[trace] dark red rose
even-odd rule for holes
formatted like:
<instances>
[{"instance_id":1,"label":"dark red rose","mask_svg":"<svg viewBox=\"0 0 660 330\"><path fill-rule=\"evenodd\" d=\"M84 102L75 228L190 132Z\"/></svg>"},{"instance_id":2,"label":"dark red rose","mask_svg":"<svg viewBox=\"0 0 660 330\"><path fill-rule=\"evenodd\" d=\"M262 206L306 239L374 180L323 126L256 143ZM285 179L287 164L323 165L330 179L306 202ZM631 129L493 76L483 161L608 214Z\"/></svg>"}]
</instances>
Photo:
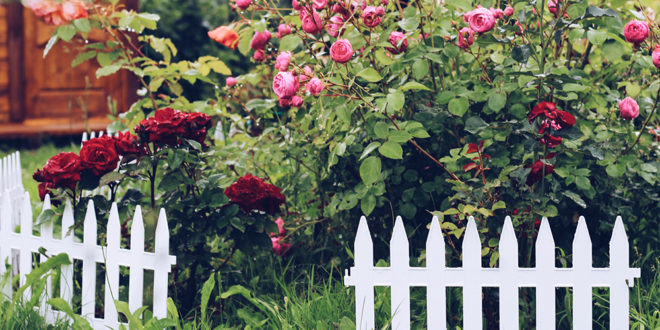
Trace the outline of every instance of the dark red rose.
<instances>
[{"instance_id":1,"label":"dark red rose","mask_svg":"<svg viewBox=\"0 0 660 330\"><path fill-rule=\"evenodd\" d=\"M537 160L531 167L531 172L528 176L526 182L527 185L531 186L535 183L541 181L543 176L544 166L545 168L545 176L554 172L554 165L544 164L542 160ZM550 159L554 157L556 153L549 153L544 159ZM528 165L524 167L530 168L530 166Z\"/></svg>"},{"instance_id":2,"label":"dark red rose","mask_svg":"<svg viewBox=\"0 0 660 330\"><path fill-rule=\"evenodd\" d=\"M225 195L231 200L240 206L244 212L249 212L252 210L259 210L272 215L278 212L280 205L285 202L285 196L281 193L279 188L265 182L261 179L250 174L247 174L239 179L225 190Z\"/></svg>"},{"instance_id":3,"label":"dark red rose","mask_svg":"<svg viewBox=\"0 0 660 330\"><path fill-rule=\"evenodd\" d=\"M77 182L80 181L81 161L77 154L69 152L62 152L50 158L42 169L36 171L33 176L36 181L50 184L50 188L66 188L75 189Z\"/></svg>"},{"instance_id":4,"label":"dark red rose","mask_svg":"<svg viewBox=\"0 0 660 330\"><path fill-rule=\"evenodd\" d=\"M38 186L38 190L39 196L42 201L45 199L46 194L48 194L52 192L49 190L55 188L55 185L51 182L41 182Z\"/></svg>"},{"instance_id":5,"label":"dark red rose","mask_svg":"<svg viewBox=\"0 0 660 330\"><path fill-rule=\"evenodd\" d=\"M537 117L542 115L553 123L552 127L556 130L566 127L570 127L574 125L576 121L575 117L568 112L561 110L557 109L554 103L544 101L533 107L532 111L528 115L528 119L530 123ZM548 127L546 121L545 123L546 127L541 126L543 130Z\"/></svg>"},{"instance_id":6,"label":"dark red rose","mask_svg":"<svg viewBox=\"0 0 660 330\"><path fill-rule=\"evenodd\" d=\"M547 145L548 148L553 148L559 145L563 139L560 137L549 135L545 135L541 142Z\"/></svg>"},{"instance_id":7,"label":"dark red rose","mask_svg":"<svg viewBox=\"0 0 660 330\"><path fill-rule=\"evenodd\" d=\"M565 111L559 110L558 110L554 113L556 114L556 118L562 123L564 127L572 127L575 123L576 121L575 117L571 114Z\"/></svg>"},{"instance_id":8,"label":"dark red rose","mask_svg":"<svg viewBox=\"0 0 660 330\"><path fill-rule=\"evenodd\" d=\"M99 138L95 138L88 141L84 142L80 152L80 158L83 169L91 170L96 176L101 176L116 169L119 159L118 155L115 149L115 142L114 138L108 136L104 136Z\"/></svg>"},{"instance_id":9,"label":"dark red rose","mask_svg":"<svg viewBox=\"0 0 660 330\"><path fill-rule=\"evenodd\" d=\"M182 112L168 108L167 108L157 110L154 116L141 121L135 129L136 134L144 141L170 145L176 145L180 144L179 136L183 135L185 132L185 125L184 127L185 116Z\"/></svg>"},{"instance_id":10,"label":"dark red rose","mask_svg":"<svg viewBox=\"0 0 660 330\"><path fill-rule=\"evenodd\" d=\"M207 135L207 131L212 125L210 116L202 113L189 113L185 115L186 129L184 136L184 138L191 139L195 140L200 143L203 143Z\"/></svg>"},{"instance_id":11,"label":"dark red rose","mask_svg":"<svg viewBox=\"0 0 660 330\"><path fill-rule=\"evenodd\" d=\"M554 103L544 101L540 103L533 107L532 111L528 114L528 119L530 123L537 117L540 115L544 115L545 117L549 117L550 114L556 110L556 107Z\"/></svg>"},{"instance_id":12,"label":"dark red rose","mask_svg":"<svg viewBox=\"0 0 660 330\"><path fill-rule=\"evenodd\" d=\"M145 154L145 148L139 145L138 137L127 132L119 132L117 136L114 138L116 151L118 155L122 156L131 155L141 155Z\"/></svg>"}]
</instances>

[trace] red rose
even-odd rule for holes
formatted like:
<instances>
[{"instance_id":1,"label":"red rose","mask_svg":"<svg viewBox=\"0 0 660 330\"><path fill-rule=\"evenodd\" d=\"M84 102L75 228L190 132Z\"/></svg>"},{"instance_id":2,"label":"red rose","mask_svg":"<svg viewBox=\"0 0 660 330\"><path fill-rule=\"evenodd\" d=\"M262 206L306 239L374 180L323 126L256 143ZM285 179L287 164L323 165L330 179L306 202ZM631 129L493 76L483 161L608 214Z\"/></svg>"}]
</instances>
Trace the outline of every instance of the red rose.
<instances>
[{"instance_id":1,"label":"red rose","mask_svg":"<svg viewBox=\"0 0 660 330\"><path fill-rule=\"evenodd\" d=\"M281 194L280 189L270 184L266 183L261 179L250 174L247 174L239 179L225 190L225 195L231 200L240 206L244 212L249 212L252 210L260 210L272 215L278 211L281 204L285 203L285 196Z\"/></svg>"},{"instance_id":2,"label":"red rose","mask_svg":"<svg viewBox=\"0 0 660 330\"><path fill-rule=\"evenodd\" d=\"M50 188L66 188L75 189L77 182L80 181L81 161L77 154L69 152L62 152L50 158L42 169L36 171L33 176L36 181L49 184L50 185L44 185L44 190L46 186Z\"/></svg>"},{"instance_id":3,"label":"red rose","mask_svg":"<svg viewBox=\"0 0 660 330\"><path fill-rule=\"evenodd\" d=\"M84 142L80 152L80 158L83 169L91 170L96 176L101 176L116 169L119 159L118 155L115 149L115 139L108 136L104 136L100 138L95 138L88 141Z\"/></svg>"},{"instance_id":4,"label":"red rose","mask_svg":"<svg viewBox=\"0 0 660 330\"><path fill-rule=\"evenodd\" d=\"M201 113L189 113L185 115L186 129L184 136L184 138L196 140L198 142L203 143L206 137L207 133L207 129L211 127L211 116Z\"/></svg>"},{"instance_id":5,"label":"red rose","mask_svg":"<svg viewBox=\"0 0 660 330\"><path fill-rule=\"evenodd\" d=\"M52 182L41 182L38 186L38 190L39 196L42 201L44 200L46 195L50 193L50 189L56 188Z\"/></svg>"},{"instance_id":6,"label":"red rose","mask_svg":"<svg viewBox=\"0 0 660 330\"><path fill-rule=\"evenodd\" d=\"M531 167L531 171L527 178L526 183L527 185L531 186L535 183L541 181L543 176L544 166L545 168L545 175L547 175L554 172L554 166L550 165L544 164L542 160L537 160L532 166L526 165L527 168ZM544 158L549 159L554 158L555 153L550 153Z\"/></svg>"},{"instance_id":7,"label":"red rose","mask_svg":"<svg viewBox=\"0 0 660 330\"><path fill-rule=\"evenodd\" d=\"M176 145L180 144L178 137L185 132L185 128L184 124L185 116L182 112L168 108L167 108L157 110L154 116L141 121L135 129L136 134L145 141L157 143L161 144Z\"/></svg>"},{"instance_id":8,"label":"red rose","mask_svg":"<svg viewBox=\"0 0 660 330\"><path fill-rule=\"evenodd\" d=\"M550 119L554 121L559 125L559 129L566 127L570 127L574 125L576 121L574 116L568 112L557 109L554 103L544 101L540 103L533 107L532 111L528 115L528 119L530 123L537 117L542 115L546 118Z\"/></svg>"},{"instance_id":9,"label":"red rose","mask_svg":"<svg viewBox=\"0 0 660 330\"><path fill-rule=\"evenodd\" d=\"M542 139L541 140L542 143L547 145L548 148L553 148L559 145L563 139L560 137L549 135L544 135L546 136Z\"/></svg>"},{"instance_id":10,"label":"red rose","mask_svg":"<svg viewBox=\"0 0 660 330\"><path fill-rule=\"evenodd\" d=\"M114 138L116 151L118 155L124 156L129 155L141 155L145 154L145 149L138 144L138 137L127 132L125 133L119 132L117 136Z\"/></svg>"}]
</instances>

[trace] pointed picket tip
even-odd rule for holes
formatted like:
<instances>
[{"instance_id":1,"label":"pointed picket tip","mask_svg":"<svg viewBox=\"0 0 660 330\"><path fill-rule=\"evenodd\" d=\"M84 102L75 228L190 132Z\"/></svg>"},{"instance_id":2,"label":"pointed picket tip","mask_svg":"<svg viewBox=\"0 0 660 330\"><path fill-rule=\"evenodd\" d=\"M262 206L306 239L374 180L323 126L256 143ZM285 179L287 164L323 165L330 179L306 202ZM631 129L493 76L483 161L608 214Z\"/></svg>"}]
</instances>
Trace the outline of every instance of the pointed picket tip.
<instances>
[{"instance_id":1,"label":"pointed picket tip","mask_svg":"<svg viewBox=\"0 0 660 330\"><path fill-rule=\"evenodd\" d=\"M628 240L623 223L621 216L617 216L614 227L611 239L609 245L610 251L610 268L629 268L629 244Z\"/></svg>"},{"instance_id":2,"label":"pointed picket tip","mask_svg":"<svg viewBox=\"0 0 660 330\"><path fill-rule=\"evenodd\" d=\"M51 203L50 194L47 193L44 198L42 210L42 212L46 210L52 209L51 208Z\"/></svg>"},{"instance_id":3,"label":"pointed picket tip","mask_svg":"<svg viewBox=\"0 0 660 330\"><path fill-rule=\"evenodd\" d=\"M94 205L93 200L90 199L88 203L85 217L83 227L83 244L94 245L96 244L97 233L97 225Z\"/></svg>"},{"instance_id":4,"label":"pointed picket tip","mask_svg":"<svg viewBox=\"0 0 660 330\"><path fill-rule=\"evenodd\" d=\"M361 244L367 244L372 245L372 239L370 235L370 233L367 222L366 217L362 216L360 220L356 236L355 243L356 244L358 244L358 240Z\"/></svg>"},{"instance_id":5,"label":"pointed picket tip","mask_svg":"<svg viewBox=\"0 0 660 330\"><path fill-rule=\"evenodd\" d=\"M120 244L121 231L119 215L117 205L114 201L111 207L107 225L107 244L108 248L119 248Z\"/></svg>"},{"instance_id":6,"label":"pointed picket tip","mask_svg":"<svg viewBox=\"0 0 660 330\"><path fill-rule=\"evenodd\" d=\"M409 266L409 245L407 235L403 223L401 216L397 216L391 240L390 241L390 246L391 266L394 267L397 265L405 266Z\"/></svg>"},{"instance_id":7,"label":"pointed picket tip","mask_svg":"<svg viewBox=\"0 0 660 330\"><path fill-rule=\"evenodd\" d=\"M143 219L140 205L137 205L135 211L131 228L131 250L135 250L142 251L144 250L144 236L145 232Z\"/></svg>"},{"instance_id":8,"label":"pointed picket tip","mask_svg":"<svg viewBox=\"0 0 660 330\"><path fill-rule=\"evenodd\" d=\"M617 244L623 244L628 245L628 239L623 222L621 216L617 216L613 230L611 238L610 244L617 242Z\"/></svg>"},{"instance_id":9,"label":"pointed picket tip","mask_svg":"<svg viewBox=\"0 0 660 330\"><path fill-rule=\"evenodd\" d=\"M358 268L366 267L368 268L373 267L373 245L366 219L363 215L360 220L356 236L354 243L354 257L355 267Z\"/></svg>"},{"instance_id":10,"label":"pointed picket tip","mask_svg":"<svg viewBox=\"0 0 660 330\"><path fill-rule=\"evenodd\" d=\"M156 228L156 232L155 234L157 239L160 237L165 238L169 240L169 230L166 215L165 209L161 208L159 213L158 222Z\"/></svg>"},{"instance_id":11,"label":"pointed picket tip","mask_svg":"<svg viewBox=\"0 0 660 330\"><path fill-rule=\"evenodd\" d=\"M506 216L501 235L500 237L498 250L500 255L499 264L500 262L500 268L509 268L514 269L518 267L518 248L517 241L511 218L508 216Z\"/></svg>"},{"instance_id":12,"label":"pointed picket tip","mask_svg":"<svg viewBox=\"0 0 660 330\"><path fill-rule=\"evenodd\" d=\"M591 242L585 218L582 216L580 216L574 238L572 247L573 251L573 268L592 268L592 242Z\"/></svg>"},{"instance_id":13,"label":"pointed picket tip","mask_svg":"<svg viewBox=\"0 0 660 330\"><path fill-rule=\"evenodd\" d=\"M86 131L82 133L82 137L81 142L86 142L88 139L88 134Z\"/></svg>"},{"instance_id":14,"label":"pointed picket tip","mask_svg":"<svg viewBox=\"0 0 660 330\"><path fill-rule=\"evenodd\" d=\"M506 216L501 235L500 240L501 241L509 239L511 239L515 242L516 241L516 237L513 225L510 216Z\"/></svg>"},{"instance_id":15,"label":"pointed picket tip","mask_svg":"<svg viewBox=\"0 0 660 330\"><path fill-rule=\"evenodd\" d=\"M433 216L431 224L427 238L426 247L426 255L427 267L445 267L445 260L446 256L445 249L445 243L440 223L437 216Z\"/></svg>"},{"instance_id":16,"label":"pointed picket tip","mask_svg":"<svg viewBox=\"0 0 660 330\"><path fill-rule=\"evenodd\" d=\"M473 216L469 216L468 223L466 227L464 241L463 240L463 245L464 249L467 244L475 244L475 242L480 245L481 243L478 232L475 220Z\"/></svg>"},{"instance_id":17,"label":"pointed picket tip","mask_svg":"<svg viewBox=\"0 0 660 330\"><path fill-rule=\"evenodd\" d=\"M591 242L590 237L586 223L586 221L584 217L580 215L573 242L575 248L576 243L577 244L581 244L588 243L590 246Z\"/></svg>"},{"instance_id":18,"label":"pointed picket tip","mask_svg":"<svg viewBox=\"0 0 660 330\"><path fill-rule=\"evenodd\" d=\"M468 222L465 232L465 236L462 245L462 258L463 268L481 268L481 243L475 221L474 217L470 216Z\"/></svg>"},{"instance_id":19,"label":"pointed picket tip","mask_svg":"<svg viewBox=\"0 0 660 330\"><path fill-rule=\"evenodd\" d=\"M395 242L408 242L408 240L404 225L401 216L397 216L395 222L395 224L390 242L391 244Z\"/></svg>"},{"instance_id":20,"label":"pointed picket tip","mask_svg":"<svg viewBox=\"0 0 660 330\"><path fill-rule=\"evenodd\" d=\"M65 202L65 206L62 217L62 239L64 240L73 241L74 236L73 232L69 232L70 228L74 225L74 217L73 208L70 200L67 199Z\"/></svg>"}]
</instances>

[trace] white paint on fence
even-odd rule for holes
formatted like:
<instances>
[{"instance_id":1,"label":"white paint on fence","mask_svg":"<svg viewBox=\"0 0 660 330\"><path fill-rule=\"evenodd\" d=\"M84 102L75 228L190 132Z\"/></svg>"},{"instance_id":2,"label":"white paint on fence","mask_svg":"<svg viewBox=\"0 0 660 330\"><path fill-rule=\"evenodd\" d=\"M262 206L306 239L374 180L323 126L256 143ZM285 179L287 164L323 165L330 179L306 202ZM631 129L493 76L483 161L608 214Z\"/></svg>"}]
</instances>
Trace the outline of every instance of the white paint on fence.
<instances>
[{"instance_id":1,"label":"white paint on fence","mask_svg":"<svg viewBox=\"0 0 660 330\"><path fill-rule=\"evenodd\" d=\"M62 218L62 238L53 238L53 223L45 223L41 225L39 237L32 234L32 211L28 194L26 192L21 209L21 219L20 232L17 232L11 224L13 209L9 194L2 194L0 209L0 273L4 273L4 262L11 254L12 249L19 252L20 284L25 283L25 276L32 270L32 253L43 247L48 255L67 253L71 261L82 260L82 278L81 313L97 329L111 328L116 329L119 325L114 300L118 299L119 281L119 266L130 266L129 297L128 306L132 312L142 306L142 297L144 290L142 277L145 269L154 270L154 282L153 315L157 318L166 318L167 291L168 275L177 258L169 254L169 233L165 211L161 209L155 233L155 252L144 252L144 227L140 206L136 207L132 225L130 249L120 248L120 222L116 203L112 203L107 228L107 247L97 245L97 223L93 201L89 202L83 226L83 242L75 242L73 232L68 230L74 225L73 210L71 204L67 202ZM103 318L95 318L96 263L106 264L106 274ZM62 298L71 304L73 294L73 264L62 266L59 291ZM64 315L42 302L41 313L51 322ZM54 289L50 280L47 284L45 301L52 297ZM11 297L12 292L10 285L1 289L4 296ZM44 210L51 208L48 195L44 203ZM39 255L40 261L45 262L44 255ZM26 299L31 295L27 290ZM16 265L13 261L9 264Z\"/></svg>"},{"instance_id":2,"label":"white paint on fence","mask_svg":"<svg viewBox=\"0 0 660 330\"><path fill-rule=\"evenodd\" d=\"M580 217L573 244L573 268L555 268L554 240L547 219L543 218L536 243L536 268L521 268L518 264L518 245L511 220L507 215L499 243L499 268L482 268L481 263L481 243L475 221L470 216L462 246L463 267L449 269L445 264L445 244L438 219L433 217L426 245L426 267L409 267L409 245L401 217L397 217L390 245L390 267L374 267L372 241L365 217L360 219L354 247L355 266L346 271L344 282L346 286L354 286L356 297L356 329L375 329L374 300L374 286L391 286L391 313L393 329L410 329L410 286L427 286L427 323L429 329L446 329L446 287L463 287L463 330L482 330L482 287L498 287L500 291L500 329L519 329L519 287L536 287L536 329L555 329L555 287L573 287L573 328L578 329L592 329L592 287L610 287L610 329L629 329L629 288L640 275L640 269L629 267L629 246L621 217L617 217L610 243L610 268L594 268L592 264L592 247L585 219Z\"/></svg>"}]
</instances>

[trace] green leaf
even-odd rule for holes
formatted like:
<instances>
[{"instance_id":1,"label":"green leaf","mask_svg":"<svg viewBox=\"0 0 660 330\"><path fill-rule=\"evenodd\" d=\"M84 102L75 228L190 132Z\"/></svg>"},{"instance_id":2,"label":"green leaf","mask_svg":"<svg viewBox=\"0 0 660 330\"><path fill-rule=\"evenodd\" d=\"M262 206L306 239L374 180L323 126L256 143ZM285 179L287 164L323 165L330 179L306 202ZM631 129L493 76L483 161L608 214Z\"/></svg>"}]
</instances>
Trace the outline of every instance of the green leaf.
<instances>
[{"instance_id":1,"label":"green leaf","mask_svg":"<svg viewBox=\"0 0 660 330\"><path fill-rule=\"evenodd\" d=\"M467 111L469 106L469 102L467 98L463 97L459 97L461 98L456 98L451 100L449 103L448 108L449 108L449 112L456 116L462 117L466 112Z\"/></svg>"},{"instance_id":2,"label":"green leaf","mask_svg":"<svg viewBox=\"0 0 660 330\"><path fill-rule=\"evenodd\" d=\"M370 156L362 161L359 170L360 176L362 180L365 185L369 185L375 182L380 178L381 172L381 159L376 156Z\"/></svg>"},{"instance_id":3,"label":"green leaf","mask_svg":"<svg viewBox=\"0 0 660 330\"><path fill-rule=\"evenodd\" d=\"M540 212L540 215L544 216L549 218L554 217L558 215L558 211L556 207L553 205L548 205L546 209Z\"/></svg>"},{"instance_id":4,"label":"green leaf","mask_svg":"<svg viewBox=\"0 0 660 330\"><path fill-rule=\"evenodd\" d=\"M368 216L374 209L376 205L376 199L374 195L369 194L362 199L360 204L361 210L365 216Z\"/></svg>"},{"instance_id":5,"label":"green leaf","mask_svg":"<svg viewBox=\"0 0 660 330\"><path fill-rule=\"evenodd\" d=\"M44 59L51 49L56 43L59 38L57 33L54 33L48 41L45 47L43 54L43 57Z\"/></svg>"},{"instance_id":6,"label":"green leaf","mask_svg":"<svg viewBox=\"0 0 660 330\"><path fill-rule=\"evenodd\" d=\"M615 17L615 18L619 17L618 13L610 8L606 9L604 9L597 7L593 6L589 6L586 10L584 16L585 18L590 17L600 17L604 16Z\"/></svg>"},{"instance_id":7,"label":"green leaf","mask_svg":"<svg viewBox=\"0 0 660 330\"><path fill-rule=\"evenodd\" d=\"M629 96L633 98L634 98L639 95L640 91L641 93L641 89L640 85L633 83L628 83L626 86L626 91L628 95Z\"/></svg>"},{"instance_id":8,"label":"green leaf","mask_svg":"<svg viewBox=\"0 0 660 330\"><path fill-rule=\"evenodd\" d=\"M220 296L222 299L226 299L234 295L240 295L248 299L251 298L251 292L246 288L240 285L232 285L227 291L223 292Z\"/></svg>"},{"instance_id":9,"label":"green leaf","mask_svg":"<svg viewBox=\"0 0 660 330\"><path fill-rule=\"evenodd\" d=\"M288 51L292 51L296 49L302 42L302 39L298 36L294 34L290 34L283 37L280 41L280 46L279 48L280 52Z\"/></svg>"},{"instance_id":10,"label":"green leaf","mask_svg":"<svg viewBox=\"0 0 660 330\"><path fill-rule=\"evenodd\" d=\"M67 42L71 40L74 35L75 35L76 31L75 27L71 25L63 25L59 27L58 27L56 32L60 39Z\"/></svg>"},{"instance_id":11,"label":"green leaf","mask_svg":"<svg viewBox=\"0 0 660 330\"><path fill-rule=\"evenodd\" d=\"M106 174L101 177L99 181L99 186L103 186L108 184L108 183L122 180L127 175L125 174L114 171Z\"/></svg>"},{"instance_id":12,"label":"green leaf","mask_svg":"<svg viewBox=\"0 0 660 330\"><path fill-rule=\"evenodd\" d=\"M587 31L587 37L589 41L595 45L600 46L606 41L608 36L607 31L594 30L591 30Z\"/></svg>"},{"instance_id":13,"label":"green leaf","mask_svg":"<svg viewBox=\"0 0 660 330\"><path fill-rule=\"evenodd\" d=\"M625 165L620 163L615 163L617 164L611 164L606 167L606 172L610 177L617 178L621 176L625 173Z\"/></svg>"},{"instance_id":14,"label":"green leaf","mask_svg":"<svg viewBox=\"0 0 660 330\"><path fill-rule=\"evenodd\" d=\"M577 204L583 208L586 208L586 204L584 200L577 194L571 191L566 190L562 192L563 195L569 198L575 202Z\"/></svg>"},{"instance_id":15,"label":"green leaf","mask_svg":"<svg viewBox=\"0 0 660 330\"><path fill-rule=\"evenodd\" d=\"M357 73L357 76L369 82L377 82L381 80L382 80L382 78L378 72L375 69L371 68L366 68Z\"/></svg>"},{"instance_id":16,"label":"green leaf","mask_svg":"<svg viewBox=\"0 0 660 330\"><path fill-rule=\"evenodd\" d=\"M370 153L381 145L381 143L376 141L371 143L363 150L363 151L359 159L360 161L370 154Z\"/></svg>"},{"instance_id":17,"label":"green leaf","mask_svg":"<svg viewBox=\"0 0 660 330\"><path fill-rule=\"evenodd\" d=\"M504 108L507 99L506 94L502 93L497 93L491 95L488 100L488 107L494 111L497 112L503 108Z\"/></svg>"},{"instance_id":18,"label":"green leaf","mask_svg":"<svg viewBox=\"0 0 660 330\"><path fill-rule=\"evenodd\" d=\"M506 208L506 205L504 201L501 200L497 202L491 207L491 211L494 211L498 209L502 209Z\"/></svg>"},{"instance_id":19,"label":"green leaf","mask_svg":"<svg viewBox=\"0 0 660 330\"><path fill-rule=\"evenodd\" d=\"M388 158L393 159L402 159L403 150L400 144L392 141L389 141L378 147L379 153Z\"/></svg>"},{"instance_id":20,"label":"green leaf","mask_svg":"<svg viewBox=\"0 0 660 330\"><path fill-rule=\"evenodd\" d=\"M563 90L566 92L583 92L590 89L589 87L581 84L572 83L568 83L563 85Z\"/></svg>"},{"instance_id":21,"label":"green leaf","mask_svg":"<svg viewBox=\"0 0 660 330\"><path fill-rule=\"evenodd\" d=\"M425 90L430 91L431 89L424 85L420 83L414 81L410 81L398 88L402 91L415 90Z\"/></svg>"},{"instance_id":22,"label":"green leaf","mask_svg":"<svg viewBox=\"0 0 660 330\"><path fill-rule=\"evenodd\" d=\"M526 64L532 52L530 46L526 44L522 45L518 45L513 48L512 53L512 58L518 62L524 64Z\"/></svg>"},{"instance_id":23,"label":"green leaf","mask_svg":"<svg viewBox=\"0 0 660 330\"><path fill-rule=\"evenodd\" d=\"M231 225L242 233L245 233L246 226L245 225L240 218L236 217L232 217L231 219L230 217L230 223Z\"/></svg>"},{"instance_id":24,"label":"green leaf","mask_svg":"<svg viewBox=\"0 0 660 330\"><path fill-rule=\"evenodd\" d=\"M381 139L385 139L388 137L389 133L389 129L387 124L381 121L378 121L374 126L374 133L377 137Z\"/></svg>"},{"instance_id":25,"label":"green leaf","mask_svg":"<svg viewBox=\"0 0 660 330\"><path fill-rule=\"evenodd\" d=\"M578 188L582 190L588 190L592 188L589 178L588 178L584 176L577 176L575 180L575 183Z\"/></svg>"},{"instance_id":26,"label":"green leaf","mask_svg":"<svg viewBox=\"0 0 660 330\"><path fill-rule=\"evenodd\" d=\"M230 76L232 73L228 66L222 61L220 60L214 60L216 61L211 61L205 64L211 68L211 69L217 73L224 75Z\"/></svg>"},{"instance_id":27,"label":"green leaf","mask_svg":"<svg viewBox=\"0 0 660 330\"><path fill-rule=\"evenodd\" d=\"M151 13L138 13L136 17L143 26L149 29L154 30L157 28L157 22L160 18L159 15Z\"/></svg>"},{"instance_id":28,"label":"green leaf","mask_svg":"<svg viewBox=\"0 0 660 330\"><path fill-rule=\"evenodd\" d=\"M206 321L206 315L208 303L211 294L215 286L215 274L211 274L211 275L208 279L204 284L201 291L201 319L202 321Z\"/></svg>"},{"instance_id":29,"label":"green leaf","mask_svg":"<svg viewBox=\"0 0 660 330\"><path fill-rule=\"evenodd\" d=\"M96 55L96 51L90 51L84 52L78 54L71 64L71 67L75 67L86 61L91 59L95 57Z\"/></svg>"},{"instance_id":30,"label":"green leaf","mask_svg":"<svg viewBox=\"0 0 660 330\"><path fill-rule=\"evenodd\" d=\"M73 21L73 25L80 31L84 33L88 33L91 29L90 23L88 19L84 18L80 18L82 19L77 19Z\"/></svg>"},{"instance_id":31,"label":"green leaf","mask_svg":"<svg viewBox=\"0 0 660 330\"><path fill-rule=\"evenodd\" d=\"M97 68L96 75L97 80L98 78L110 75L118 71L121 67L119 64L113 64L111 65L105 66L98 69Z\"/></svg>"},{"instance_id":32,"label":"green leaf","mask_svg":"<svg viewBox=\"0 0 660 330\"><path fill-rule=\"evenodd\" d=\"M388 137L388 140L394 142L401 143L406 142L411 139L412 139L412 135L405 131L395 130L390 133Z\"/></svg>"},{"instance_id":33,"label":"green leaf","mask_svg":"<svg viewBox=\"0 0 660 330\"><path fill-rule=\"evenodd\" d=\"M34 225L37 226L42 224L51 222L55 216L55 212L51 209L46 209L37 217L36 222Z\"/></svg>"},{"instance_id":34,"label":"green leaf","mask_svg":"<svg viewBox=\"0 0 660 330\"><path fill-rule=\"evenodd\" d=\"M405 101L405 96L402 91L397 90L396 91L389 93L386 98L387 100L387 105L388 113L390 113L398 111L402 109L404 105Z\"/></svg>"},{"instance_id":35,"label":"green leaf","mask_svg":"<svg viewBox=\"0 0 660 330\"><path fill-rule=\"evenodd\" d=\"M468 118L465 123L465 130L472 134L476 134L483 130L485 128L489 126L489 124L479 117L478 116L475 116Z\"/></svg>"},{"instance_id":36,"label":"green leaf","mask_svg":"<svg viewBox=\"0 0 660 330\"><path fill-rule=\"evenodd\" d=\"M417 59L413 64L412 69L413 77L418 80L425 78L429 71L429 65L427 60L423 59Z\"/></svg>"},{"instance_id":37,"label":"green leaf","mask_svg":"<svg viewBox=\"0 0 660 330\"><path fill-rule=\"evenodd\" d=\"M624 49L623 45L619 42L614 40L608 40L603 44L601 53L608 61L613 62L621 60L621 59L624 54Z\"/></svg>"}]
</instances>

